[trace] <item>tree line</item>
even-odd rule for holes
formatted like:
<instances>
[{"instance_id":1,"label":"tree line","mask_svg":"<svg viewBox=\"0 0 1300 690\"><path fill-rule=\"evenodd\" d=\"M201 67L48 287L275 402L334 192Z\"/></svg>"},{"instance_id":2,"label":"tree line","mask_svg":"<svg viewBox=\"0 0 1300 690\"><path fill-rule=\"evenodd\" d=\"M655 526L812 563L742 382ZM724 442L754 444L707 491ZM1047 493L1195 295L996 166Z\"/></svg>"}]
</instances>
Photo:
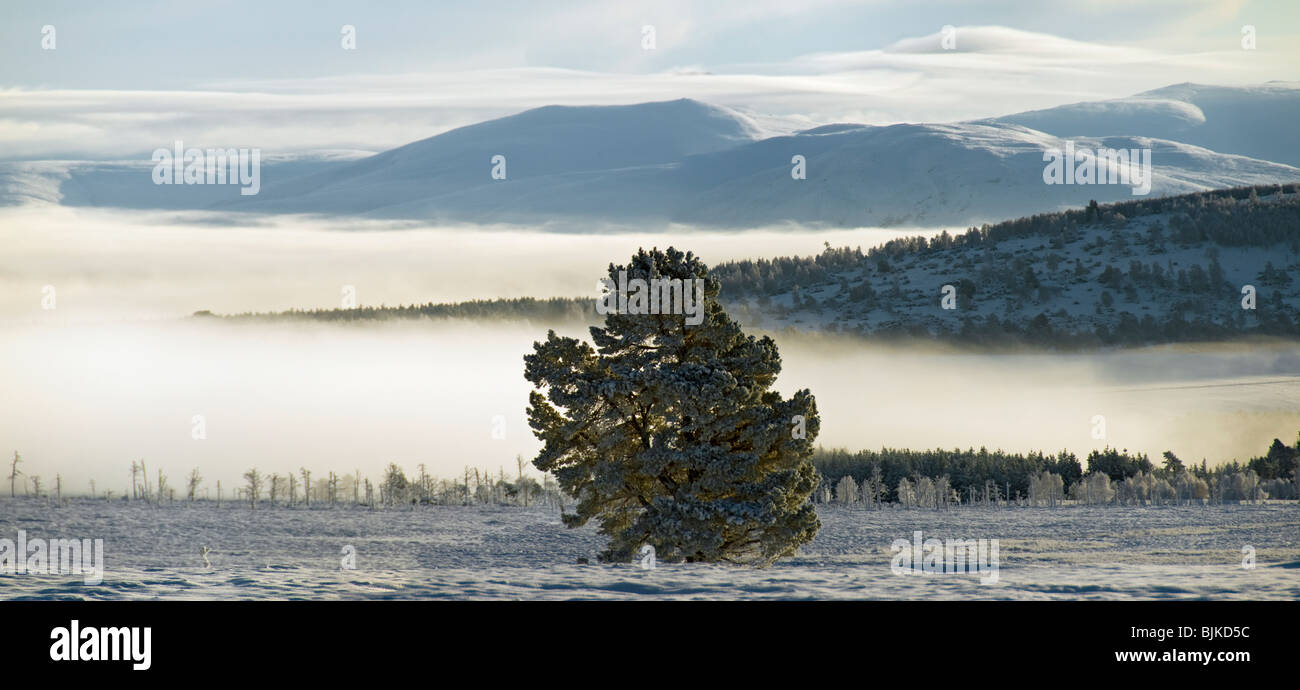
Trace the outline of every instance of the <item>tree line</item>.
<instances>
[{"instance_id":1,"label":"tree line","mask_svg":"<svg viewBox=\"0 0 1300 690\"><path fill-rule=\"evenodd\" d=\"M432 303L390 306L360 306L349 308L311 309L291 309L286 311L261 313L249 312L227 315L218 315L206 310L195 312L193 316L200 318L219 318L231 320L312 321L366 321L396 319L457 319L522 321L533 320L544 322L569 321L594 322L597 318L594 299L566 298L544 298L521 297L469 301L454 303Z\"/></svg>"},{"instance_id":2,"label":"tree line","mask_svg":"<svg viewBox=\"0 0 1300 690\"><path fill-rule=\"evenodd\" d=\"M821 479L814 497L817 502L876 505L893 503L908 507L943 508L950 505L1019 502L1031 505L1058 505L1067 499L1080 503L1163 504L1300 498L1300 434L1292 447L1276 438L1264 454L1242 463L1235 460L1210 468L1207 461L1187 464L1167 450L1158 465L1144 454L1109 448L1091 451L1083 463L1069 450L1052 455L1039 452L1022 453L968 449L909 450L884 448L879 451L816 450L812 459Z\"/></svg>"},{"instance_id":3,"label":"tree line","mask_svg":"<svg viewBox=\"0 0 1300 690\"><path fill-rule=\"evenodd\" d=\"M1232 339L1246 334L1290 338L1300 336L1300 311L1283 299L1292 281L1284 250L1300 258L1300 184L1232 188L1137 200L1036 215L932 237L903 237L869 249L829 246L817 256L763 258L720 263L707 271L722 287L718 298L741 322L758 327L805 312L832 315L826 330L882 340L930 339L978 347L1032 346L1070 349ZM458 303L319 309L230 315L228 319L351 321L429 318L597 323L594 298L476 300ZM1276 247L1278 265L1267 261L1251 279L1260 292L1252 310L1239 307L1241 285L1230 284L1217 258L1218 247ZM905 285L907 267L925 266L935 280L955 286L958 309L942 313L918 295L938 297L939 285ZM1206 262L1176 265L1165 255L1172 248L1205 247ZM1038 238L1044 243L1031 251L1004 251L1000 243ZM1065 300L1068 289L1081 285L1088 288L1088 304ZM1011 300L1016 309L969 309L988 300ZM1091 266L1063 255L1071 244L1083 251ZM1132 220L1164 213L1135 231ZM822 297L815 296L809 286L822 287ZM196 317L214 317L203 310Z\"/></svg>"},{"instance_id":4,"label":"tree line","mask_svg":"<svg viewBox=\"0 0 1300 690\"><path fill-rule=\"evenodd\" d=\"M1147 455L1111 448L1091 451L1083 463L1070 451L1015 453L989 449L916 450L883 448L856 452L818 448L811 459L820 479L813 502L943 508L951 505L1020 502L1032 505L1056 505L1067 499L1080 503L1147 504L1300 499L1300 433L1293 447L1275 438L1265 453L1243 462L1233 460L1210 468L1207 461L1187 464L1167 450L1157 466ZM129 488L119 494L111 490L99 491L91 479L89 497L155 503L214 501L219 505L258 507L362 506L376 509L415 505L496 505L561 507L571 500L548 473L539 481L525 473L526 462L516 457L517 473L510 478L501 467L496 474L467 467L460 478L439 478L428 474L423 463L410 478L396 463L390 463L377 482L360 474L318 473L302 467L297 473L266 473L250 467L238 486L206 485L198 467L186 475L179 494L162 470L150 473L144 460L131 462ZM69 495L60 474L51 483L23 472L21 455L16 450L11 461L10 494L60 500Z\"/></svg>"},{"instance_id":5,"label":"tree line","mask_svg":"<svg viewBox=\"0 0 1300 690\"><path fill-rule=\"evenodd\" d=\"M411 477L397 463L390 463L377 481L361 475L360 470L343 474L334 471L318 473L304 467L293 473L264 472L252 467L242 474L242 483L232 486L219 481L207 486L199 468L192 469L178 488L160 468L151 473L144 459L130 462L128 487L119 494L115 490L98 487L93 479L88 482L89 492L72 492L95 499L143 502L158 505L176 503L215 502L217 506L245 506L253 510L271 507L305 507L363 506L373 509L420 505L504 505L561 507L572 498L566 496L552 477L545 475L539 480L525 472L526 464L522 457L516 457L517 473L509 477L501 466L496 474L467 466L462 477L440 478L430 474L422 463ZM11 497L21 496L51 499L60 502L69 495L59 474L52 485L42 481L39 475L25 475L21 467L24 458L15 450L9 476Z\"/></svg>"}]
</instances>

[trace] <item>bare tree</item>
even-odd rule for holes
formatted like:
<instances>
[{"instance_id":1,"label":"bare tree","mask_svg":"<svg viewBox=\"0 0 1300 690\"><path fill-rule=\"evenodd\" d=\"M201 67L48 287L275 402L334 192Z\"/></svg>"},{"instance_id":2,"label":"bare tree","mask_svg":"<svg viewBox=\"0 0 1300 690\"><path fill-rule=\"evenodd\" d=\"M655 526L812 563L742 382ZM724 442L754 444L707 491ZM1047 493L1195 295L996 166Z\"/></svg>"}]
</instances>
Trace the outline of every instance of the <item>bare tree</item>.
<instances>
[{"instance_id":1,"label":"bare tree","mask_svg":"<svg viewBox=\"0 0 1300 690\"><path fill-rule=\"evenodd\" d=\"M304 467L299 469L303 479L305 505L309 506L310 504L312 486L311 483L311 472Z\"/></svg>"},{"instance_id":2,"label":"bare tree","mask_svg":"<svg viewBox=\"0 0 1300 690\"><path fill-rule=\"evenodd\" d=\"M61 475L56 473L56 501L61 502Z\"/></svg>"},{"instance_id":3,"label":"bare tree","mask_svg":"<svg viewBox=\"0 0 1300 690\"><path fill-rule=\"evenodd\" d=\"M167 495L166 476L162 474L162 469L158 469L158 483L156 489L156 504L161 505L164 496Z\"/></svg>"},{"instance_id":4,"label":"bare tree","mask_svg":"<svg viewBox=\"0 0 1300 690\"><path fill-rule=\"evenodd\" d=\"M137 473L139 469L137 463L132 460L131 469L131 475L132 479L131 484L131 493L132 499L137 498Z\"/></svg>"},{"instance_id":5,"label":"bare tree","mask_svg":"<svg viewBox=\"0 0 1300 690\"><path fill-rule=\"evenodd\" d=\"M850 505L859 501L859 491L856 483L851 475L844 475L836 486L835 491L835 498L837 502Z\"/></svg>"},{"instance_id":6,"label":"bare tree","mask_svg":"<svg viewBox=\"0 0 1300 690\"><path fill-rule=\"evenodd\" d=\"M252 468L243 475L247 482L247 491L250 501L251 509L255 510L263 482L263 478L256 468Z\"/></svg>"},{"instance_id":7,"label":"bare tree","mask_svg":"<svg viewBox=\"0 0 1300 690\"><path fill-rule=\"evenodd\" d=\"M528 491L524 484L524 461L521 454L517 454L516 460L518 469L517 476L517 486L525 507L529 506L529 500ZM421 468L423 472L423 464Z\"/></svg>"},{"instance_id":8,"label":"bare tree","mask_svg":"<svg viewBox=\"0 0 1300 690\"><path fill-rule=\"evenodd\" d=\"M897 487L898 502L901 506L909 508L917 505L917 495L915 485L905 477L899 480Z\"/></svg>"},{"instance_id":9,"label":"bare tree","mask_svg":"<svg viewBox=\"0 0 1300 690\"><path fill-rule=\"evenodd\" d=\"M289 497L288 502L290 506L296 505L296 477L292 472L288 473L289 493Z\"/></svg>"},{"instance_id":10,"label":"bare tree","mask_svg":"<svg viewBox=\"0 0 1300 690\"><path fill-rule=\"evenodd\" d=\"M187 479L187 497L190 502L194 502L196 490L202 482L202 478L198 468L193 468Z\"/></svg>"},{"instance_id":11,"label":"bare tree","mask_svg":"<svg viewBox=\"0 0 1300 690\"><path fill-rule=\"evenodd\" d=\"M270 478L270 500L273 508L276 506L277 497L279 492L279 487L281 479L278 473L273 473Z\"/></svg>"},{"instance_id":12,"label":"bare tree","mask_svg":"<svg viewBox=\"0 0 1300 690\"><path fill-rule=\"evenodd\" d=\"M16 468L22 462L22 458L16 450L11 465L11 473L9 477L11 484L11 498L15 497L15 479L23 473Z\"/></svg>"},{"instance_id":13,"label":"bare tree","mask_svg":"<svg viewBox=\"0 0 1300 690\"><path fill-rule=\"evenodd\" d=\"M42 494L41 493L41 477L38 475L32 475L30 478L36 498L40 498Z\"/></svg>"},{"instance_id":14,"label":"bare tree","mask_svg":"<svg viewBox=\"0 0 1300 690\"><path fill-rule=\"evenodd\" d=\"M935 508L947 510L952 497L952 490L950 480L947 474L942 474L934 480L935 504Z\"/></svg>"},{"instance_id":15,"label":"bare tree","mask_svg":"<svg viewBox=\"0 0 1300 690\"><path fill-rule=\"evenodd\" d=\"M385 472L384 478L380 485L381 502L388 506L401 502L405 503L409 487L409 483L400 467L394 463L390 463Z\"/></svg>"},{"instance_id":16,"label":"bare tree","mask_svg":"<svg viewBox=\"0 0 1300 690\"><path fill-rule=\"evenodd\" d=\"M91 497L92 499L96 498L96 487L95 482L92 478L89 482L91 490Z\"/></svg>"}]
</instances>

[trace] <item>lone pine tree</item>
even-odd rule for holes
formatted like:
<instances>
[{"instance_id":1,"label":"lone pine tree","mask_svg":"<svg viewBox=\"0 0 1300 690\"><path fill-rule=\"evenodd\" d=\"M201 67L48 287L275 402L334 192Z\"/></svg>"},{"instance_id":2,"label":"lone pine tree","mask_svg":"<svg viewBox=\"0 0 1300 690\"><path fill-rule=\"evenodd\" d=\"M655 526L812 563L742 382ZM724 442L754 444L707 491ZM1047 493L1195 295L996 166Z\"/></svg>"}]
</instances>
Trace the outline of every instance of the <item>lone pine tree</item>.
<instances>
[{"instance_id":1,"label":"lone pine tree","mask_svg":"<svg viewBox=\"0 0 1300 690\"><path fill-rule=\"evenodd\" d=\"M658 559L767 565L814 538L820 524L809 499L818 482L810 455L820 424L813 395L802 389L787 400L771 389L782 364L773 340L747 336L717 302L720 286L697 256L672 249L639 250L627 266L609 266L608 290L645 295L646 283L657 290L677 278L685 285L676 297L701 284L703 320L673 309L665 287L655 313L645 313L646 302L635 294L610 295L629 299L624 313L607 313L603 326L589 329L595 346L550 332L525 359L525 378L540 390L529 393L528 422L544 446L533 463L538 469L553 473L562 488L577 499L576 512L562 516L566 525L576 528L595 518L610 541L602 560L628 562L642 544L654 545Z\"/></svg>"}]
</instances>

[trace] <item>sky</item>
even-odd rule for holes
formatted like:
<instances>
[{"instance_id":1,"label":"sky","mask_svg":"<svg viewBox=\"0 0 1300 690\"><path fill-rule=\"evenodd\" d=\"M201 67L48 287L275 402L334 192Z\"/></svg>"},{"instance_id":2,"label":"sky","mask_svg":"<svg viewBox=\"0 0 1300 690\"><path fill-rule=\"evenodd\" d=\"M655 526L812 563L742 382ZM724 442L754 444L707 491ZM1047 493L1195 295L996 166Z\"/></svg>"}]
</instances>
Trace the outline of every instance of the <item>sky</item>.
<instances>
[{"instance_id":1,"label":"sky","mask_svg":"<svg viewBox=\"0 0 1300 690\"><path fill-rule=\"evenodd\" d=\"M0 159L134 159L179 138L200 146L256 147L287 154L326 150L378 151L486 119L548 104L613 104L689 97L772 117L773 133L831 122L956 121L1081 101L1120 97L1184 81L1237 85L1296 80L1300 59L1300 5L1291 0L1225 0L916 2L827 0L718 2L267 2L230 1L200 3L5 2L0 11ZM344 49L344 26L355 27L355 49ZM1244 26L1254 27L1255 48L1243 49ZM954 26L952 50L943 47L944 26ZM646 43L645 26L654 26L653 48Z\"/></svg>"}]
</instances>

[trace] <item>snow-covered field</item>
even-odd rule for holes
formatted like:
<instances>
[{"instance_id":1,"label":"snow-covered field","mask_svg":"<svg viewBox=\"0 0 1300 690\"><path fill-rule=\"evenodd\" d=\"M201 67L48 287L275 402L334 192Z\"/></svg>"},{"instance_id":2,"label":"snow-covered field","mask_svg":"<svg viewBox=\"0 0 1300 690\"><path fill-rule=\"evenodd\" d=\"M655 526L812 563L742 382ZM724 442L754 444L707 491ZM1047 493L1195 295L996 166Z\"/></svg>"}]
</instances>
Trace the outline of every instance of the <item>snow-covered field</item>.
<instances>
[{"instance_id":1,"label":"snow-covered field","mask_svg":"<svg viewBox=\"0 0 1300 690\"><path fill-rule=\"evenodd\" d=\"M591 528L565 529L555 508L439 507L370 511L363 508L259 509L229 503L161 506L76 499L57 509L44 500L0 498L0 539L16 540L19 529L29 538L103 539L106 569L103 583L92 587L73 575L0 574L0 599L952 599L1300 599L1300 506L1293 504L1175 507L958 508L947 512L821 507L822 532L801 554L763 570L696 564L661 564L649 571L632 564L605 565L594 559L604 540ZM929 539L999 539L998 582L982 586L975 574L897 575L890 572L891 542L911 538L916 529ZM1257 567L1242 568L1242 548L1255 547ZM355 569L340 568L349 545L355 550ZM211 567L204 567L200 546L209 546Z\"/></svg>"}]
</instances>

